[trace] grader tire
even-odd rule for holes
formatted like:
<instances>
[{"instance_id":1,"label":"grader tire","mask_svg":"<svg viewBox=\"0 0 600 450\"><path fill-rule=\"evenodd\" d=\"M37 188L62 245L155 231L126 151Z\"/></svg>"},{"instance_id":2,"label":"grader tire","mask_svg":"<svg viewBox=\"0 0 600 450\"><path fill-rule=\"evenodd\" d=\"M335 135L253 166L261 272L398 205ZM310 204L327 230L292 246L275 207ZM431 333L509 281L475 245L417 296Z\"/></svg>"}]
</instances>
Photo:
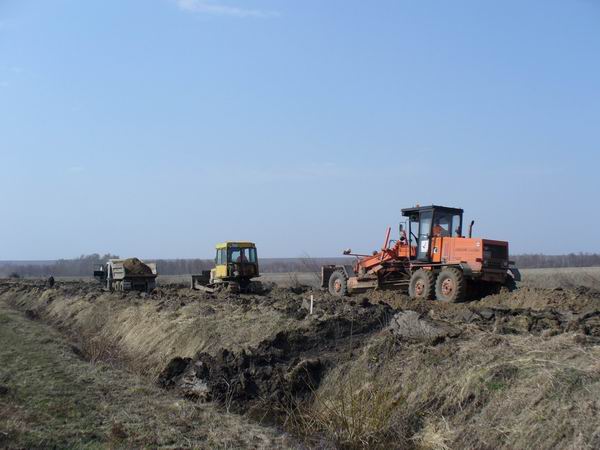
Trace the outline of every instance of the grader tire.
<instances>
[{"instance_id":1,"label":"grader tire","mask_svg":"<svg viewBox=\"0 0 600 450\"><path fill-rule=\"evenodd\" d=\"M502 286L500 290L500 292L508 292L508 293L512 292L517 289L517 285L515 280L511 275L507 275L505 282Z\"/></svg>"},{"instance_id":2,"label":"grader tire","mask_svg":"<svg viewBox=\"0 0 600 450\"><path fill-rule=\"evenodd\" d=\"M435 292L435 274L430 270L419 269L413 273L410 279L409 286L409 296L414 299L429 300L433 300Z\"/></svg>"},{"instance_id":3,"label":"grader tire","mask_svg":"<svg viewBox=\"0 0 600 450\"><path fill-rule=\"evenodd\" d=\"M453 267L447 267L442 270L438 276L435 289L437 300L444 302L453 303L462 301L466 298L467 284L463 273L460 269Z\"/></svg>"},{"instance_id":4,"label":"grader tire","mask_svg":"<svg viewBox=\"0 0 600 450\"><path fill-rule=\"evenodd\" d=\"M329 279L328 288L330 294L339 297L343 297L348 295L347 282L347 278L344 272L340 270L335 270L331 275Z\"/></svg>"}]
</instances>

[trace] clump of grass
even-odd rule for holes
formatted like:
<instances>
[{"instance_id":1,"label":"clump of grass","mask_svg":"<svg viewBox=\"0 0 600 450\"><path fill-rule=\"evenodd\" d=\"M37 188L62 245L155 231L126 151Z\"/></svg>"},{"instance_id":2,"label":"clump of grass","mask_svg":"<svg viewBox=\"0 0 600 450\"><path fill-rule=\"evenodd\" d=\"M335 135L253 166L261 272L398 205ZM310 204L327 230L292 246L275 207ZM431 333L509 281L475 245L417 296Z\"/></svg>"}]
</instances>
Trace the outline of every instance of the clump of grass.
<instances>
[{"instance_id":1,"label":"clump of grass","mask_svg":"<svg viewBox=\"0 0 600 450\"><path fill-rule=\"evenodd\" d=\"M427 420L423 427L412 439L422 450L451 450L451 443L455 436L456 432L451 429L447 420L442 416L440 421L432 420Z\"/></svg>"},{"instance_id":2,"label":"clump of grass","mask_svg":"<svg viewBox=\"0 0 600 450\"><path fill-rule=\"evenodd\" d=\"M389 448L390 442L401 443L406 441L405 428L398 413L402 408L403 399L397 390L390 386L379 383L367 382L354 376L350 377L338 372L328 378L329 389L321 390L313 390L311 398L289 410L286 423L286 427L303 438L310 444L323 440L334 444L337 448L350 449L375 448Z\"/></svg>"},{"instance_id":3,"label":"clump of grass","mask_svg":"<svg viewBox=\"0 0 600 450\"><path fill-rule=\"evenodd\" d=\"M111 338L101 334L94 336L83 336L80 338L81 346L81 351L85 359L94 364L101 362L114 366L121 366L125 358L122 350L114 338Z\"/></svg>"}]
</instances>

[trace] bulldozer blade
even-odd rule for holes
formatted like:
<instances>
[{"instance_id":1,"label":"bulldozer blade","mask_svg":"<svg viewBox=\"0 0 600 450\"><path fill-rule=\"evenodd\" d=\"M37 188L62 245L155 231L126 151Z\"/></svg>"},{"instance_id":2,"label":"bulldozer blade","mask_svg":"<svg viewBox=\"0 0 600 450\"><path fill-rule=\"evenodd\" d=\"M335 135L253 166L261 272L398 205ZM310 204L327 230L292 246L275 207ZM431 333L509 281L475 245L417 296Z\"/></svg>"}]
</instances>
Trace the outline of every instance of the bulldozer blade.
<instances>
[{"instance_id":1,"label":"bulldozer blade","mask_svg":"<svg viewBox=\"0 0 600 450\"><path fill-rule=\"evenodd\" d=\"M193 287L192 289L208 293L214 293L215 291L215 289L210 287L205 286L198 283L196 283Z\"/></svg>"}]
</instances>

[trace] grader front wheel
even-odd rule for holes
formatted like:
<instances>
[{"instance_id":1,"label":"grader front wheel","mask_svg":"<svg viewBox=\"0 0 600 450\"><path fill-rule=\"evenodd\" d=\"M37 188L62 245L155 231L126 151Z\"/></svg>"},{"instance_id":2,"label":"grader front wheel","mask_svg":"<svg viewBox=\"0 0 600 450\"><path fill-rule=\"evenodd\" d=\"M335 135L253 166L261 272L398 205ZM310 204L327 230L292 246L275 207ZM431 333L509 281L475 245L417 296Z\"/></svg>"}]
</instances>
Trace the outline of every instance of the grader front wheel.
<instances>
[{"instance_id":1,"label":"grader front wheel","mask_svg":"<svg viewBox=\"0 0 600 450\"><path fill-rule=\"evenodd\" d=\"M343 297L348 294L347 283L347 279L345 274L341 270L337 270L332 273L330 277L328 286L330 294L339 297Z\"/></svg>"},{"instance_id":2,"label":"grader front wheel","mask_svg":"<svg viewBox=\"0 0 600 450\"><path fill-rule=\"evenodd\" d=\"M432 300L434 296L435 277L434 273L430 270L419 269L412 274L409 284L409 296L414 299Z\"/></svg>"}]
</instances>

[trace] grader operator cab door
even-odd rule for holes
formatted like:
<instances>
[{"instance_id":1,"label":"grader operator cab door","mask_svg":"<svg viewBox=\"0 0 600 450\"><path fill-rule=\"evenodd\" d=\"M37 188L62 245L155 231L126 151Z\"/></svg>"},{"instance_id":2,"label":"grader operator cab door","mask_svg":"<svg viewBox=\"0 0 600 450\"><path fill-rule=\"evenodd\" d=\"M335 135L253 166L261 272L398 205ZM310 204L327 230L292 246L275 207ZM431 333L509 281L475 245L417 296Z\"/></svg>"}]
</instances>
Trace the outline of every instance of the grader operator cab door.
<instances>
[{"instance_id":1,"label":"grader operator cab door","mask_svg":"<svg viewBox=\"0 0 600 450\"><path fill-rule=\"evenodd\" d=\"M420 214L418 225L418 231L417 254L417 260L424 261L429 261L429 253L431 245L431 232L433 215L433 211L425 211Z\"/></svg>"}]
</instances>

